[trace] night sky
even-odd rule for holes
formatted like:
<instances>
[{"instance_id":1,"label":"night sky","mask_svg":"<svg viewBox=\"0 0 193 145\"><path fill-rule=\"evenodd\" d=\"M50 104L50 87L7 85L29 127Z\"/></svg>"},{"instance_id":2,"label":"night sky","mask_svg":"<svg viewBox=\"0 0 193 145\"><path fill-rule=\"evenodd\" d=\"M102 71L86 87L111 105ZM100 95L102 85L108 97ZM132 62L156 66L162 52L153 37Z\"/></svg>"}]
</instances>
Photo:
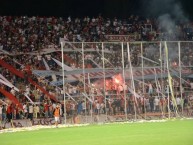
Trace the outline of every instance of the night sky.
<instances>
[{"instance_id":1,"label":"night sky","mask_svg":"<svg viewBox=\"0 0 193 145\"><path fill-rule=\"evenodd\" d=\"M83 17L87 15L91 17L100 14L105 17L114 18L112 17L126 18L132 14L147 17L157 17L162 14L167 13L172 13L173 5L178 4L182 10L185 16L192 19L193 17L193 10L192 8L193 4L193 0L0 0L0 15L26 15L30 16L34 15L45 16L60 16L65 17L69 16L74 17ZM167 2L170 1L170 3Z\"/></svg>"}]
</instances>

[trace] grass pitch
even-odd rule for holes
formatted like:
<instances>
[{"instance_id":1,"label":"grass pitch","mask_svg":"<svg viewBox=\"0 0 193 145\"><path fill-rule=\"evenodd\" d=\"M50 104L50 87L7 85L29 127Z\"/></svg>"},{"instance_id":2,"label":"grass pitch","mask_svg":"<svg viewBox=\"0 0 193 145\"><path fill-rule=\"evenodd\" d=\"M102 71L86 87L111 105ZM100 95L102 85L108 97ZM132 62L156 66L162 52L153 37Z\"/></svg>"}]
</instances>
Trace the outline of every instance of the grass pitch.
<instances>
[{"instance_id":1,"label":"grass pitch","mask_svg":"<svg viewBox=\"0 0 193 145\"><path fill-rule=\"evenodd\" d=\"M174 120L176 121L156 122L134 123L116 124L96 125L92 125L80 127L75 127L42 129L33 131L29 131L9 133L4 133L0 134L0 145L193 145L193 120Z\"/></svg>"}]
</instances>

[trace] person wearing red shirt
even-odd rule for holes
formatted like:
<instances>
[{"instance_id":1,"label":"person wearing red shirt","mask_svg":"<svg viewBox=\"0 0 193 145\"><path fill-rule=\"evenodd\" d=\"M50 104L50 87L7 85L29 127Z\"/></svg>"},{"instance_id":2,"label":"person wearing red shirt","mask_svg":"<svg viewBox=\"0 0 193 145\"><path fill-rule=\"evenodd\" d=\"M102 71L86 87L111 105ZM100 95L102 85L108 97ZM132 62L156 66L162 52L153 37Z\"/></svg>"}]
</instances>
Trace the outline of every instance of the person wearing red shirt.
<instances>
[{"instance_id":1,"label":"person wearing red shirt","mask_svg":"<svg viewBox=\"0 0 193 145\"><path fill-rule=\"evenodd\" d=\"M48 105L47 101L44 105L44 109L45 117L48 118L49 108L50 105Z\"/></svg>"},{"instance_id":2,"label":"person wearing red shirt","mask_svg":"<svg viewBox=\"0 0 193 145\"><path fill-rule=\"evenodd\" d=\"M16 104L15 111L16 115L16 119L20 119L19 112L19 108L18 104Z\"/></svg>"}]
</instances>

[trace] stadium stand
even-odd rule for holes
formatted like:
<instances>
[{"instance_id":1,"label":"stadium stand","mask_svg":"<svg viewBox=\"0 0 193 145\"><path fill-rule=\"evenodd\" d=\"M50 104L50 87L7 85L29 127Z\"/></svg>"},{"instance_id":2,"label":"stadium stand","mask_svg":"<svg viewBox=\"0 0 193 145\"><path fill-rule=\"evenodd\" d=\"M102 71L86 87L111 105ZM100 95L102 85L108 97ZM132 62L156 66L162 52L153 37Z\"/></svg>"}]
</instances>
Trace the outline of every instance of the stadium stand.
<instances>
[{"instance_id":1,"label":"stadium stand","mask_svg":"<svg viewBox=\"0 0 193 145\"><path fill-rule=\"evenodd\" d=\"M81 18L46 17L10 16L0 16L0 69L1 75L5 77L7 81L1 77L0 88L0 96L2 103L2 108L8 106L7 104L11 104L12 115L11 119L20 119L29 118L29 106L33 101L33 118L49 117L53 117L52 113L56 102L60 102L62 107L61 115L64 115L64 109L67 116L72 116L76 114L81 115L90 115L93 109L93 114L103 114L114 115L117 117L124 117L124 112L128 113L131 117L134 113L138 111L139 117L144 118L144 113L148 112L152 116L162 116L164 111L167 116L168 106L173 113L175 109L172 99L168 101L165 96L160 97L156 90L158 84L162 84L166 91L163 93L167 95L167 78L159 79L157 83L154 79L144 80L145 86L139 81L135 83L136 91L142 96L136 100L127 87L130 86L130 81L126 82L125 87L120 85L113 85L113 79L109 77L107 80L108 86L105 93L96 89L91 85L85 85L79 75L71 75L79 81L66 83L66 94L68 98L64 106L63 99L63 93L58 85L51 85L51 82L56 81L62 78L60 75L45 77L38 76L33 73L33 70L48 70L57 71L61 70L60 62L62 59L60 40L64 40L68 42L65 47L64 61L66 68L70 70L74 69L89 68L102 68L103 62L100 54L102 47L98 42L124 41L126 42L145 41L156 42L151 44L146 45L143 53L146 58L151 58L151 61L159 62L159 52L151 48L160 48L158 41L192 41L192 28L191 23L183 24L177 23L174 31L171 35L159 28L155 19L146 19L131 15L128 19L121 20L117 18L111 19L100 16L91 18L87 17ZM192 79L184 78L183 82L178 77L173 78L174 88L176 92L176 100L178 107L178 112L184 110L188 116L193 115L191 112L193 98L192 93L193 87L193 83ZM105 68L114 68L113 72L106 72L110 76L115 75L118 68L122 67L121 45L114 43L105 44L105 58L110 62L104 64ZM187 71L192 71L193 61L192 57L193 53L192 49L193 43L184 43L181 44L181 63L186 66ZM140 55L140 45L133 45L131 48L131 61L133 66L137 68L142 66L142 61L139 59ZM154 69L144 69L143 74L141 70L136 70L135 75L138 76L155 74ZM179 64L177 54L171 58L171 66L173 71L176 71ZM89 98L83 99L82 95L85 91L88 94L94 94L94 98L91 102ZM85 42L85 50L84 54L85 64L83 64L81 49L81 42ZM129 69L129 62L125 59L125 68ZM92 76L103 75L98 72L89 74ZM6 118L5 114L8 113L4 110L2 120ZM124 89L127 93L128 97L124 99ZM184 90L180 98L179 90ZM152 65L148 60L146 66ZM171 44L170 47L176 47L175 44ZM7 96L11 101L6 101ZM17 112L17 104L20 108ZM15 114L19 111L19 117ZM154 67L159 66L154 63ZM143 95L142 90L146 90ZM156 72L162 72L157 69ZM96 81L96 78L91 81Z\"/></svg>"}]
</instances>

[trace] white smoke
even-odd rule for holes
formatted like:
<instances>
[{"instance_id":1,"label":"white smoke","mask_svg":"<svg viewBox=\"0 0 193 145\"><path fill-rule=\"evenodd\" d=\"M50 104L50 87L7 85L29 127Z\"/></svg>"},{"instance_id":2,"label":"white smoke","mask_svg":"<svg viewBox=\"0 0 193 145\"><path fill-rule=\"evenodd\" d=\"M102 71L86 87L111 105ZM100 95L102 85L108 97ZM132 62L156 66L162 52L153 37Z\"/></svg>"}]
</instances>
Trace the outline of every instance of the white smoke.
<instances>
[{"instance_id":1,"label":"white smoke","mask_svg":"<svg viewBox=\"0 0 193 145\"><path fill-rule=\"evenodd\" d=\"M170 15L169 14L165 14L163 15L158 17L158 20L159 28L164 32L172 33L173 32L175 28L175 24Z\"/></svg>"},{"instance_id":2,"label":"white smoke","mask_svg":"<svg viewBox=\"0 0 193 145\"><path fill-rule=\"evenodd\" d=\"M149 0L147 4L146 2L146 11L148 14L152 16L156 16L158 25L158 29L165 33L159 38L162 40L176 40L180 38L180 35L178 31L177 30L180 23L183 23L188 22L188 18L187 18L181 5L179 1L177 0Z\"/></svg>"}]
</instances>

